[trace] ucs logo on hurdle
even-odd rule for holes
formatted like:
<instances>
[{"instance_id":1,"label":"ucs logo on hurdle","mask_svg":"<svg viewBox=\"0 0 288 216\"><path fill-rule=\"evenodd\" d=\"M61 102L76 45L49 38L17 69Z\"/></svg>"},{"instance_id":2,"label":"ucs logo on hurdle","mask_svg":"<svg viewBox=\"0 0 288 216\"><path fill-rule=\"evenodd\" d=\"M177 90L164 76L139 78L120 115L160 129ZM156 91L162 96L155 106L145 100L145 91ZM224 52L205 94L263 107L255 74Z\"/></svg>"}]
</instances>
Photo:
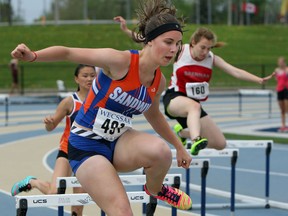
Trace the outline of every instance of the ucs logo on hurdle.
<instances>
[{"instance_id":1,"label":"ucs logo on hurdle","mask_svg":"<svg viewBox=\"0 0 288 216\"><path fill-rule=\"evenodd\" d=\"M137 196L130 196L130 200L140 200L138 201L143 200L145 199L145 197L140 195L139 195L135 195Z\"/></svg>"},{"instance_id":2,"label":"ucs logo on hurdle","mask_svg":"<svg viewBox=\"0 0 288 216\"><path fill-rule=\"evenodd\" d=\"M47 199L38 199L31 201L36 204L37 203L47 203L48 202Z\"/></svg>"},{"instance_id":3,"label":"ucs logo on hurdle","mask_svg":"<svg viewBox=\"0 0 288 216\"><path fill-rule=\"evenodd\" d=\"M94 202L90 196L89 195L84 199L76 200L83 205L85 205L91 202Z\"/></svg>"}]
</instances>

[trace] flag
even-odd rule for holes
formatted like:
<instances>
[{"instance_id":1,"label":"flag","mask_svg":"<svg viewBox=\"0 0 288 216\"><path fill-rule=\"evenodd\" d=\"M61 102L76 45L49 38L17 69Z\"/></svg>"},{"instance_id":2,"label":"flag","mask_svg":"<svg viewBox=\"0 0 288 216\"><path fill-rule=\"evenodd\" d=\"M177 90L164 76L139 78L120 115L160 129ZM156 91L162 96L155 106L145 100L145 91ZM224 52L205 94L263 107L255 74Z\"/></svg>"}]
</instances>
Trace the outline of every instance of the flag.
<instances>
[{"instance_id":1,"label":"flag","mask_svg":"<svg viewBox=\"0 0 288 216\"><path fill-rule=\"evenodd\" d=\"M249 2L245 2L243 3L242 4L242 11L250 14L256 14L257 12L257 6L254 4Z\"/></svg>"}]
</instances>

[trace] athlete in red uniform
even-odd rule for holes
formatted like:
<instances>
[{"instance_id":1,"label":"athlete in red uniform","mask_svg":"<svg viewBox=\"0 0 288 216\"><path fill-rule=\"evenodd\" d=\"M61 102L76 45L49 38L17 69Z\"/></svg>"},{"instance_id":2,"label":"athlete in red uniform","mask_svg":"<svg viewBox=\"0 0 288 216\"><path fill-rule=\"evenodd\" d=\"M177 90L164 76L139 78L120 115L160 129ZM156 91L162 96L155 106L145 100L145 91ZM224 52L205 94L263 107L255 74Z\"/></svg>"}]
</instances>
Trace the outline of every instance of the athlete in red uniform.
<instances>
[{"instance_id":1,"label":"athlete in red uniform","mask_svg":"<svg viewBox=\"0 0 288 216\"><path fill-rule=\"evenodd\" d=\"M184 45L182 51L173 66L173 72L168 90L165 93L163 100L166 115L172 119L176 119L179 123L174 126L174 129L185 146L187 137L192 140L191 152L193 155L197 155L199 151L208 145L209 148L222 149L225 147L226 143L225 137L214 122L203 109L200 102L206 100L209 95L209 82L211 78L213 66L215 66L238 79L249 81L261 84L272 78L273 74L264 78L258 77L244 70L235 67L228 63L220 57L211 53L211 48L216 47L223 44L217 43L215 34L207 28L202 28L202 27L195 31L191 38L190 43ZM181 130L184 128L188 128L188 130Z\"/></svg>"},{"instance_id":2,"label":"athlete in red uniform","mask_svg":"<svg viewBox=\"0 0 288 216\"><path fill-rule=\"evenodd\" d=\"M18 45L11 53L13 57L26 61L67 61L98 66L102 69L80 110L71 129L69 140L68 153L69 161L77 178L84 189L96 203L107 215L120 216L132 216L133 214L125 189L119 177L118 172L130 172L144 167L146 177L145 192L179 209L190 209L192 205L192 200L185 192L167 185L163 185L163 181L171 165L172 159L171 149L167 142L171 143L176 148L178 165L188 169L192 158L172 130L159 108L161 94L166 86L164 77L160 72L159 67L168 65L180 49L183 34L181 24L176 15L176 8L165 0L148 0L146 1L139 1L140 7L138 11L138 31L133 38L136 42L143 43L143 48L138 51L121 51L109 48L88 49L82 48L72 48L61 46L54 46L33 52L24 44ZM138 131L132 128L133 115L143 114L153 128L160 136Z\"/></svg>"},{"instance_id":3,"label":"athlete in red uniform","mask_svg":"<svg viewBox=\"0 0 288 216\"><path fill-rule=\"evenodd\" d=\"M279 106L281 113L281 127L277 130L280 132L288 132L288 128L286 125L286 114L288 111L288 68L284 57L279 57L278 60L278 66L275 70L277 83L276 89L277 93L277 98Z\"/></svg>"},{"instance_id":4,"label":"athlete in red uniform","mask_svg":"<svg viewBox=\"0 0 288 216\"><path fill-rule=\"evenodd\" d=\"M209 93L209 82L212 76L213 66L218 67L227 73L239 79L255 82L261 84L272 77L273 75L263 78L256 77L248 72L233 66L226 62L220 56L215 56L211 50L212 47L220 47L224 44L216 41L216 36L209 29L203 28L199 28L192 36L189 44L183 44L182 51L173 66L173 71L168 89L165 93L163 99L165 114L172 119L176 119L179 123L174 126L174 130L185 147L186 145L186 138L192 139L191 154L197 155L199 151L207 146L211 148L222 149L226 146L226 141L224 136L217 126L202 108L200 102L207 100ZM130 37L133 37L133 32L127 27L125 18L117 16L113 19L120 23L121 30ZM188 128L190 130L182 130Z\"/></svg>"},{"instance_id":5,"label":"athlete in red uniform","mask_svg":"<svg viewBox=\"0 0 288 216\"><path fill-rule=\"evenodd\" d=\"M55 112L52 116L48 116L44 118L44 122L46 130L50 131L54 130L63 119L66 118L66 123L64 131L61 138L60 143L59 149L54 168L52 177L51 182L44 181L33 176L28 176L24 179L14 184L11 190L12 197L23 191L29 191L34 188L36 188L44 194L56 194L57 192L56 181L57 177L68 177L72 175L72 171L68 159L68 140L71 126L87 94L89 90L96 75L95 68L94 66L83 65L81 64L77 66L74 74L75 76L75 81L78 85L78 90L72 94L61 101L58 106ZM83 211L83 206L72 206L72 216L81 216ZM73 188L74 193L82 193L85 191L81 188Z\"/></svg>"}]
</instances>

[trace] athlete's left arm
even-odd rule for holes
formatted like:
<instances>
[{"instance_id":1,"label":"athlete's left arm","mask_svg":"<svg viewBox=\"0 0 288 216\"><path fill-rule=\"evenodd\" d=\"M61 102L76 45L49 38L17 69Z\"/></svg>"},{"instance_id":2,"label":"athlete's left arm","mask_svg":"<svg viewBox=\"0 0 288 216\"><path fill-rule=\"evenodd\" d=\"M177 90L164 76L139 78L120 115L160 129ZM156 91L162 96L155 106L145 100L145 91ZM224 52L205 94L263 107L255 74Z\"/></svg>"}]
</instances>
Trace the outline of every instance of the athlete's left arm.
<instances>
[{"instance_id":1,"label":"athlete's left arm","mask_svg":"<svg viewBox=\"0 0 288 216\"><path fill-rule=\"evenodd\" d=\"M249 81L257 83L262 84L269 80L273 77L275 76L275 74L274 72L270 75L266 77L262 78L259 77L242 69L236 67L228 63L223 59L220 57L216 55L215 54L214 65L222 70L228 74L235 77L235 78L247 81Z\"/></svg>"},{"instance_id":2,"label":"athlete's left arm","mask_svg":"<svg viewBox=\"0 0 288 216\"><path fill-rule=\"evenodd\" d=\"M170 126L166 120L163 114L159 109L161 94L163 91L165 87L165 79L163 75L162 74L161 82L157 93L151 106L148 111L145 112L144 115L147 120L151 125L156 132L168 142L172 144L175 148L177 151L177 158L178 166L182 166L184 168L188 168L190 164L192 159L190 155L183 146L179 139L176 136L172 130ZM184 164L183 161L187 161Z\"/></svg>"}]
</instances>

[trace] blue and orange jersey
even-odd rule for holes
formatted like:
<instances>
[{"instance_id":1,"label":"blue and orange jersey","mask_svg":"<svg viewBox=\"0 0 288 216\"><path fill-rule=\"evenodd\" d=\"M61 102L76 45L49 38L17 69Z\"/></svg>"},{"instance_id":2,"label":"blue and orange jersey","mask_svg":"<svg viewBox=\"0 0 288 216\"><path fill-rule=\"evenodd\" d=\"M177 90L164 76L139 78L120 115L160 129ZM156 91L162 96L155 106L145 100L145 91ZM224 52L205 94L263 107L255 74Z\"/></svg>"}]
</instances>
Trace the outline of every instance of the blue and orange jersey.
<instances>
[{"instance_id":1,"label":"blue and orange jersey","mask_svg":"<svg viewBox=\"0 0 288 216\"><path fill-rule=\"evenodd\" d=\"M73 108L72 112L68 115L66 117L66 123L64 131L60 140L60 150L66 153L68 153L68 140L70 133L70 129L72 124L75 119L76 116L82 105L82 102L76 92L74 92L71 96L73 99Z\"/></svg>"},{"instance_id":2,"label":"blue and orange jersey","mask_svg":"<svg viewBox=\"0 0 288 216\"><path fill-rule=\"evenodd\" d=\"M154 80L150 87L146 87L141 84L139 74L139 54L137 50L130 50L131 56L130 67L125 77L120 80L112 80L111 78L104 74L102 70L100 72L96 79L95 79L86 99L83 104L75 120L78 124L84 127L89 128L93 128L94 121L97 114L99 107L104 108L116 112L125 116L131 117L141 114L149 109L158 90L161 78L161 72L159 67L155 72Z\"/></svg>"}]
</instances>

